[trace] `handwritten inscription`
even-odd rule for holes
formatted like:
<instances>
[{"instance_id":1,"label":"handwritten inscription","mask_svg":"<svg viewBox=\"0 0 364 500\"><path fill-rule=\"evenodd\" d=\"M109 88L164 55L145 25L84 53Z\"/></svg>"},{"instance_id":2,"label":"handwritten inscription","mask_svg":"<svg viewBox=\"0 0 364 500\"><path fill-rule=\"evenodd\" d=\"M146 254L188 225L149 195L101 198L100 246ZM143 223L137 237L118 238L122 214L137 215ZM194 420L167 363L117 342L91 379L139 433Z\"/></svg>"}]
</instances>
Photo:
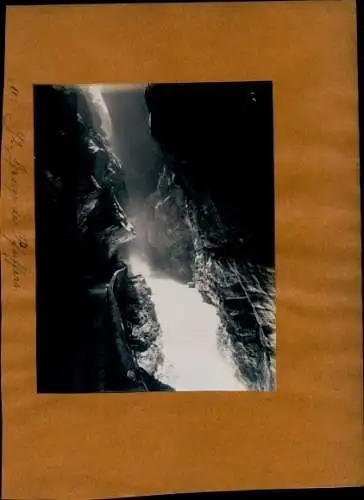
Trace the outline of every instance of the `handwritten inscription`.
<instances>
[{"instance_id":1,"label":"handwritten inscription","mask_svg":"<svg viewBox=\"0 0 364 500\"><path fill-rule=\"evenodd\" d=\"M10 90L11 94L12 94L17 97L19 93L19 92L16 86L12 85L11 84Z\"/></svg>"},{"instance_id":2,"label":"handwritten inscription","mask_svg":"<svg viewBox=\"0 0 364 500\"><path fill-rule=\"evenodd\" d=\"M11 205L6 207L10 214L13 228L10 234L5 234L4 237L8 244L3 252L3 256L6 263L10 265L12 270L12 284L14 288L21 288L23 285L23 278L27 271L27 267L24 263L24 259L29 245L26 237L22 230L22 221L23 217L19 207L21 178L27 173L26 165L19 158L20 154L24 146L25 140L24 133L15 127L12 113L8 113L3 118L3 123L4 137L5 141L3 155L3 167L7 174L2 177L6 179L3 189L7 191L9 195ZM8 97L12 100L12 107L16 106L16 102L20 96L19 88L11 84Z\"/></svg>"},{"instance_id":3,"label":"handwritten inscription","mask_svg":"<svg viewBox=\"0 0 364 500\"><path fill-rule=\"evenodd\" d=\"M14 237L10 238L6 235L5 237L10 244L10 252L6 251L3 252L4 260L11 266L12 270L12 276L13 286L16 288L22 288L22 279L23 275L27 272L27 268L22 262L26 250L28 246L26 239L23 234L19 234Z\"/></svg>"}]
</instances>

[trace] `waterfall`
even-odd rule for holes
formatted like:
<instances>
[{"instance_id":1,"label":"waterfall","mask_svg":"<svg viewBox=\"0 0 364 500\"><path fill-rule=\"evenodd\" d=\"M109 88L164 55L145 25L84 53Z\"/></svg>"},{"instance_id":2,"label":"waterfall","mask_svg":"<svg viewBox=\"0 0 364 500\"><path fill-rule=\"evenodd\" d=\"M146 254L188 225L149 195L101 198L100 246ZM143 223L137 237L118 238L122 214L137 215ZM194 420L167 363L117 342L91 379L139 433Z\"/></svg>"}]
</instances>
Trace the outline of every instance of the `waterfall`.
<instances>
[{"instance_id":1,"label":"waterfall","mask_svg":"<svg viewBox=\"0 0 364 500\"><path fill-rule=\"evenodd\" d=\"M158 374L158 378L163 382L173 387L178 391L212 390L217 391L241 391L246 389L235 376L235 367L228 354L223 352L218 348L217 333L219 323L216 309L211 305L204 303L199 291L170 278L153 272L147 261L141 255L134 251L129 260L129 266L132 273L142 275L151 289L157 317L162 329L162 348L165 361ZM84 91L90 95L94 112L100 117L103 134L114 147L113 129L109 111L104 101L102 93L105 89L104 85L83 86ZM131 86L120 85L119 90L125 90Z\"/></svg>"},{"instance_id":2,"label":"waterfall","mask_svg":"<svg viewBox=\"0 0 364 500\"><path fill-rule=\"evenodd\" d=\"M178 391L214 390L219 391L241 391L245 389L235 377L234 367L228 356L219 350L217 342L218 317L214 307L203 302L201 295L195 288L191 288L168 277L161 276L153 272L146 259L134 252L130 258L129 265L133 274L142 274L152 290L152 298L162 330L162 346L165 362L161 369L159 376L162 381L172 386Z\"/></svg>"}]
</instances>

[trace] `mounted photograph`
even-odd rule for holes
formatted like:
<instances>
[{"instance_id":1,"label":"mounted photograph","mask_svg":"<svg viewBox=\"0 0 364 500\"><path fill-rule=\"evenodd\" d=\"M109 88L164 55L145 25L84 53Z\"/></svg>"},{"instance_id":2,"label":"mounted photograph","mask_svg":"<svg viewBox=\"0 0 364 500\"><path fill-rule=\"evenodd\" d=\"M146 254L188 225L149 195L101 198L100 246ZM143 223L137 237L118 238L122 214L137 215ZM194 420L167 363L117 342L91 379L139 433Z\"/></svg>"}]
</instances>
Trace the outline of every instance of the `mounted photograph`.
<instances>
[{"instance_id":1,"label":"mounted photograph","mask_svg":"<svg viewBox=\"0 0 364 500\"><path fill-rule=\"evenodd\" d=\"M273 86L271 81L249 82L209 82L71 85L34 85L35 220L36 244L36 359L38 393L160 392L200 391L276 391L276 314Z\"/></svg>"}]
</instances>

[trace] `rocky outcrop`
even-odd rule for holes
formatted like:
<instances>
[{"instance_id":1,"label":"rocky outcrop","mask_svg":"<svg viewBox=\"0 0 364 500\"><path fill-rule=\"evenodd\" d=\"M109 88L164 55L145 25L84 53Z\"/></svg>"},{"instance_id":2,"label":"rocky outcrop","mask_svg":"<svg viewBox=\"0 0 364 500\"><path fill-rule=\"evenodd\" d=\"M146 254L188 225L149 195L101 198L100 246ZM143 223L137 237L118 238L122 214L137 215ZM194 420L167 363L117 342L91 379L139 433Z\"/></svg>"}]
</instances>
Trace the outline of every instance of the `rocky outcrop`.
<instances>
[{"instance_id":1,"label":"rocky outcrop","mask_svg":"<svg viewBox=\"0 0 364 500\"><path fill-rule=\"evenodd\" d=\"M183 191L176 185L167 169L163 169L159 179L157 190L148 197L142 212L143 221L141 225L145 227L144 238L142 242L143 250L152 268L160 270L176 280L185 283L190 282L193 278L193 242L191 232L186 222L186 206Z\"/></svg>"},{"instance_id":2,"label":"rocky outcrop","mask_svg":"<svg viewBox=\"0 0 364 500\"><path fill-rule=\"evenodd\" d=\"M70 392L172 390L167 386L159 382L154 376L162 360L159 344L160 329L148 287L141 277L133 276L127 265L130 245L136 236L125 212L128 201L128 194L122 165L109 146L102 119L95 113L91 97L86 91L79 88L47 86L36 86L35 91L35 172L36 208L37 317L37 379L39 392Z\"/></svg>"},{"instance_id":3,"label":"rocky outcrop","mask_svg":"<svg viewBox=\"0 0 364 500\"><path fill-rule=\"evenodd\" d=\"M146 91L146 102L150 112L151 133L161 147L168 172L163 180L175 194L173 198L163 198L158 202L169 201L184 221L181 225L190 227L189 237L184 228L184 239L191 238L193 245L193 264L194 282L205 300L217 308L221 323L219 330L220 343L229 347L235 360L238 376L249 390L272 390L275 386L275 283L274 260L274 192L273 159L272 100L270 84L232 84L164 84L150 85ZM169 227L174 228L173 216Z\"/></svg>"}]
</instances>

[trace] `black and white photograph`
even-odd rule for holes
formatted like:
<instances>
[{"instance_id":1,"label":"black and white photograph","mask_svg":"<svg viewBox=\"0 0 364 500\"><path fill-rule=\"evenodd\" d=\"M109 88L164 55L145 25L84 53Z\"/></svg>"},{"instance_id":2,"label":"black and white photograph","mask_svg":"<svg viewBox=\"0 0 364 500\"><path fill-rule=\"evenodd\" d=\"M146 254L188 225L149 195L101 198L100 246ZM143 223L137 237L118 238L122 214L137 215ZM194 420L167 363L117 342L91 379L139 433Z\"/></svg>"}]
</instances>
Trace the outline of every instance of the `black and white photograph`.
<instances>
[{"instance_id":1,"label":"black and white photograph","mask_svg":"<svg viewBox=\"0 0 364 500\"><path fill-rule=\"evenodd\" d=\"M253 82L195 82L123 84L34 85L34 156L36 255L36 361L38 393L104 393L207 391L276 391L276 315L273 85L271 81Z\"/></svg>"}]
</instances>

